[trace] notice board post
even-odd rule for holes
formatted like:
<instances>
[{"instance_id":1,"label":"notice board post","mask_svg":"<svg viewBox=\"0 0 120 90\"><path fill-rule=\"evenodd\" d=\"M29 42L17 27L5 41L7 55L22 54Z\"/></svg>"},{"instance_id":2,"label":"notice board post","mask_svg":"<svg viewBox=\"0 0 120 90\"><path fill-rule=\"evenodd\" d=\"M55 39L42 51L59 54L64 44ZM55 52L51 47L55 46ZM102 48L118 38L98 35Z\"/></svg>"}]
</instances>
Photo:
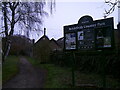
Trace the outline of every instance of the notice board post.
<instances>
[{"instance_id":1,"label":"notice board post","mask_svg":"<svg viewBox=\"0 0 120 90\"><path fill-rule=\"evenodd\" d=\"M103 50L98 51L100 52L100 57L101 61L100 65L101 63L101 71L100 74L101 72L102 85L103 88L106 88L106 60L105 56L106 58L104 50Z\"/></svg>"},{"instance_id":2,"label":"notice board post","mask_svg":"<svg viewBox=\"0 0 120 90\"><path fill-rule=\"evenodd\" d=\"M72 85L74 88L75 84L75 53L73 51L71 54L73 58L72 59Z\"/></svg>"}]
</instances>

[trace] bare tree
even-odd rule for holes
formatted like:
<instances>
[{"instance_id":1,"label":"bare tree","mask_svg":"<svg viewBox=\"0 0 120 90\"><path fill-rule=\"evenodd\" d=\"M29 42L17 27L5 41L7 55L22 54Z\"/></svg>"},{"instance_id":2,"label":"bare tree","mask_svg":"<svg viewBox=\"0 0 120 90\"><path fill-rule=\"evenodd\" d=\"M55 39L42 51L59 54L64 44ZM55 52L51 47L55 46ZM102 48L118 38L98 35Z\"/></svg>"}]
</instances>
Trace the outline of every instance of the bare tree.
<instances>
[{"instance_id":1,"label":"bare tree","mask_svg":"<svg viewBox=\"0 0 120 90\"><path fill-rule=\"evenodd\" d=\"M3 58L2 56L3 61L3 63L5 59L8 54L10 49L11 43L10 37L13 36L15 29L14 31L15 25L19 25L22 29L24 27L27 32L31 30L33 30L33 26L35 30L40 30L41 25L42 23L42 19L43 21L42 17L48 15L48 13L44 11L44 6L45 6L47 2L45 2L45 0L40 1L42 2L16 2L18 1L14 2L16 1L12 2L3 2L0 4L2 7L3 20L4 26L3 26L5 37L5 44L3 50ZM54 2L55 1L51 0L50 4L51 8L50 6L51 14L52 12L53 6Z\"/></svg>"},{"instance_id":2,"label":"bare tree","mask_svg":"<svg viewBox=\"0 0 120 90\"><path fill-rule=\"evenodd\" d=\"M111 14L111 12L112 14L115 9L117 5L120 1L119 0L115 0L114 2L110 0L105 0L105 3L110 6L110 9L109 10L105 10L104 17L105 18Z\"/></svg>"}]
</instances>

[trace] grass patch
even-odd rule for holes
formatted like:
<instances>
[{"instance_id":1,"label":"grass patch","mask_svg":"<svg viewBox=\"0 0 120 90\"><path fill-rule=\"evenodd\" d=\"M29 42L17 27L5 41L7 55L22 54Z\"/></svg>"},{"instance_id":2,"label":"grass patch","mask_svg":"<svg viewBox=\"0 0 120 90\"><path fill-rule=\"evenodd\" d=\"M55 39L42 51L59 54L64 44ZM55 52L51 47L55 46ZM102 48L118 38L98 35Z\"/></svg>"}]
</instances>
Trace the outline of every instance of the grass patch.
<instances>
[{"instance_id":1,"label":"grass patch","mask_svg":"<svg viewBox=\"0 0 120 90\"><path fill-rule=\"evenodd\" d=\"M93 86L101 88L103 85L102 81L103 82L102 76L98 75L99 74L89 73L84 73L77 71L75 71L75 87L72 87L72 73L70 68L61 67L51 64L41 64L40 67L41 67L48 70L48 73L46 85L45 87L48 88L74 88L78 87L77 88L82 85L93 85ZM110 79L107 75L106 80L106 87L109 88L120 88L120 82L117 81L117 79L111 78Z\"/></svg>"},{"instance_id":2,"label":"grass patch","mask_svg":"<svg viewBox=\"0 0 120 90\"><path fill-rule=\"evenodd\" d=\"M71 75L70 69L68 68L64 68L56 66L52 64L41 64L41 66L39 67L46 69L48 72L46 84L45 88L69 88L69 85L71 81L70 79ZM69 83L66 83L66 80L69 79ZM67 78L68 77L70 78Z\"/></svg>"},{"instance_id":3,"label":"grass patch","mask_svg":"<svg viewBox=\"0 0 120 90\"><path fill-rule=\"evenodd\" d=\"M94 86L96 86L100 88L104 87L103 86L103 76L99 75L95 73L81 73L77 71L76 72L76 83L77 85L84 84L90 84ZM112 77L109 77L109 75L106 75L106 88L120 88L120 82L118 82L118 80Z\"/></svg>"},{"instance_id":4,"label":"grass patch","mask_svg":"<svg viewBox=\"0 0 120 90\"><path fill-rule=\"evenodd\" d=\"M40 62L39 61L32 58L26 57L31 64L36 67L42 68L47 70L47 77L45 85L45 88L66 88L69 86L65 84L64 84L62 80L60 79L62 78L66 79L64 78L69 77L70 77L71 73L69 68L64 68L58 67L53 64L40 64Z\"/></svg>"},{"instance_id":5,"label":"grass patch","mask_svg":"<svg viewBox=\"0 0 120 90\"><path fill-rule=\"evenodd\" d=\"M26 56L27 60L34 66L39 66L40 65L40 61L33 58L29 57Z\"/></svg>"},{"instance_id":6,"label":"grass patch","mask_svg":"<svg viewBox=\"0 0 120 90\"><path fill-rule=\"evenodd\" d=\"M72 84L72 75L71 68L64 67L60 67L53 64L40 64L40 62L36 60L28 58L28 59L33 65L47 70L48 71L47 73L47 77L45 85L45 88L75 88L80 86L81 85L92 85L98 87L102 87L103 85L102 76L99 75L94 73L87 73L76 71L75 72L75 85L77 86L73 87L71 86ZM109 88L120 88L120 82L116 81L118 80L111 77L107 76L106 77L106 87Z\"/></svg>"},{"instance_id":7,"label":"grass patch","mask_svg":"<svg viewBox=\"0 0 120 90\"><path fill-rule=\"evenodd\" d=\"M3 85L7 80L11 79L15 74L16 76L16 72L17 74L19 70L18 67L18 59L20 59L16 56L8 56L6 60L2 66L2 79Z\"/></svg>"}]
</instances>

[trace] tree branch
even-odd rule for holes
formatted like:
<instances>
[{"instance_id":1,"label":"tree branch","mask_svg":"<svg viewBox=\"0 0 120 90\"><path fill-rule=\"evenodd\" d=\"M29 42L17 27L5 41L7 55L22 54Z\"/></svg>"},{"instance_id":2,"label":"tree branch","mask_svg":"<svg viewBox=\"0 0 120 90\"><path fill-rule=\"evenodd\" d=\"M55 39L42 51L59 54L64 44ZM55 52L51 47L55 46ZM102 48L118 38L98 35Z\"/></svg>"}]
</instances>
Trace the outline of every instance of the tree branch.
<instances>
[{"instance_id":1,"label":"tree branch","mask_svg":"<svg viewBox=\"0 0 120 90\"><path fill-rule=\"evenodd\" d=\"M113 4L113 2L110 1L112 0L108 1L105 0L105 4L106 2L109 6L110 3L110 7L112 4L112 7L108 10L109 11L105 10L105 17L104 15L105 18L111 14L115 9L116 4L117 6L118 1L116 0Z\"/></svg>"},{"instance_id":2,"label":"tree branch","mask_svg":"<svg viewBox=\"0 0 120 90\"><path fill-rule=\"evenodd\" d=\"M6 7L7 3L5 2L3 2L4 7L3 11L4 21L5 31L5 35L8 36L8 29L7 16L7 8Z\"/></svg>"},{"instance_id":3,"label":"tree branch","mask_svg":"<svg viewBox=\"0 0 120 90\"><path fill-rule=\"evenodd\" d=\"M16 23L20 20L21 14L20 14L18 18L15 22Z\"/></svg>"},{"instance_id":4,"label":"tree branch","mask_svg":"<svg viewBox=\"0 0 120 90\"><path fill-rule=\"evenodd\" d=\"M11 21L7 15L6 17L11 24Z\"/></svg>"},{"instance_id":5,"label":"tree branch","mask_svg":"<svg viewBox=\"0 0 120 90\"><path fill-rule=\"evenodd\" d=\"M19 4L19 2L17 2L14 8L16 9L16 8Z\"/></svg>"},{"instance_id":6,"label":"tree branch","mask_svg":"<svg viewBox=\"0 0 120 90\"><path fill-rule=\"evenodd\" d=\"M6 31L2 31L1 33L0 31L0 34L6 33L4 32Z\"/></svg>"},{"instance_id":7,"label":"tree branch","mask_svg":"<svg viewBox=\"0 0 120 90\"><path fill-rule=\"evenodd\" d=\"M9 4L11 11L13 7L12 6L10 2L7 3Z\"/></svg>"}]
</instances>

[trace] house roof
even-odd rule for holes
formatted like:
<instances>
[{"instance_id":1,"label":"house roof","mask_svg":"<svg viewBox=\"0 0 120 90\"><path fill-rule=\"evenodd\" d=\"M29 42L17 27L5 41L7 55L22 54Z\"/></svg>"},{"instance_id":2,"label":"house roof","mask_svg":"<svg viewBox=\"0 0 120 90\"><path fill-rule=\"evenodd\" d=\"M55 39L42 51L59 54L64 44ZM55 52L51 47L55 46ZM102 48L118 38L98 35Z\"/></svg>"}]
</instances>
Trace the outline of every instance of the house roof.
<instances>
[{"instance_id":1,"label":"house roof","mask_svg":"<svg viewBox=\"0 0 120 90\"><path fill-rule=\"evenodd\" d=\"M58 39L57 42L60 41L61 41L65 38L63 37L62 37Z\"/></svg>"},{"instance_id":2,"label":"house roof","mask_svg":"<svg viewBox=\"0 0 120 90\"><path fill-rule=\"evenodd\" d=\"M52 38L50 41L51 43L52 41L55 42L58 46L58 44L56 40Z\"/></svg>"},{"instance_id":3,"label":"house roof","mask_svg":"<svg viewBox=\"0 0 120 90\"><path fill-rule=\"evenodd\" d=\"M50 39L45 35L43 35L35 44L42 40L44 38L46 38L48 40Z\"/></svg>"},{"instance_id":4,"label":"house roof","mask_svg":"<svg viewBox=\"0 0 120 90\"><path fill-rule=\"evenodd\" d=\"M61 47L63 47L64 43L64 37L60 38L57 40L58 45Z\"/></svg>"}]
</instances>

